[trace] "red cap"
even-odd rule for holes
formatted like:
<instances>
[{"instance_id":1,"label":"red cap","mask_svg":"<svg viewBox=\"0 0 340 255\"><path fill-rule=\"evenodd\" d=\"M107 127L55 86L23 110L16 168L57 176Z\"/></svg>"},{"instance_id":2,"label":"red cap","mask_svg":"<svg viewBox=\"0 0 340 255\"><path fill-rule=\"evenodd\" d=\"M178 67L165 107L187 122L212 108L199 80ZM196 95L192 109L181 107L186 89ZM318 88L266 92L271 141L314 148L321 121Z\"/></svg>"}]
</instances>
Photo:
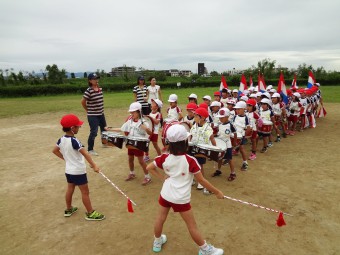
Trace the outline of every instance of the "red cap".
<instances>
[{"instance_id":1,"label":"red cap","mask_svg":"<svg viewBox=\"0 0 340 255\"><path fill-rule=\"evenodd\" d=\"M188 103L186 107L187 110L195 110L199 107L194 103Z\"/></svg>"},{"instance_id":2,"label":"red cap","mask_svg":"<svg viewBox=\"0 0 340 255\"><path fill-rule=\"evenodd\" d=\"M256 106L257 103L255 99L250 99L246 101L246 104L249 105Z\"/></svg>"},{"instance_id":3,"label":"red cap","mask_svg":"<svg viewBox=\"0 0 340 255\"><path fill-rule=\"evenodd\" d=\"M219 91L215 91L217 92L214 92L214 96L220 96L221 95Z\"/></svg>"},{"instance_id":4,"label":"red cap","mask_svg":"<svg viewBox=\"0 0 340 255\"><path fill-rule=\"evenodd\" d=\"M197 107L201 108L205 108L204 109L208 110L208 105L206 103L202 103Z\"/></svg>"},{"instance_id":5,"label":"red cap","mask_svg":"<svg viewBox=\"0 0 340 255\"><path fill-rule=\"evenodd\" d=\"M202 107L199 108L195 110L195 114L200 115L202 117L207 118L209 115L208 111L204 108L200 108Z\"/></svg>"},{"instance_id":6,"label":"red cap","mask_svg":"<svg viewBox=\"0 0 340 255\"><path fill-rule=\"evenodd\" d=\"M60 122L61 126L65 128L69 128L73 126L81 126L84 122L80 120L79 119L76 115L72 114L68 114L68 115L63 116Z\"/></svg>"}]
</instances>

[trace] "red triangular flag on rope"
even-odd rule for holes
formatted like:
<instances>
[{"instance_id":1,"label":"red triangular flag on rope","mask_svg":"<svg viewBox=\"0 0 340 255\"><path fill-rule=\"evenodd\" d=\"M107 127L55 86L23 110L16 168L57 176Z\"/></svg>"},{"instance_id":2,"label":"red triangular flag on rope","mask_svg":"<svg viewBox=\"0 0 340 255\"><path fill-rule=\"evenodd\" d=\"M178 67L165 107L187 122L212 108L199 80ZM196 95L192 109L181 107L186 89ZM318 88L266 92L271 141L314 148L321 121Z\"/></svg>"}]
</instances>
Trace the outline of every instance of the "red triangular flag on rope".
<instances>
[{"instance_id":1,"label":"red triangular flag on rope","mask_svg":"<svg viewBox=\"0 0 340 255\"><path fill-rule=\"evenodd\" d=\"M277 221L277 226L281 227L282 226L286 225L285 221L283 217L283 213L281 212L280 211Z\"/></svg>"},{"instance_id":2,"label":"red triangular flag on rope","mask_svg":"<svg viewBox=\"0 0 340 255\"><path fill-rule=\"evenodd\" d=\"M134 212L131 200L129 198L127 201L128 212L133 213Z\"/></svg>"}]
</instances>

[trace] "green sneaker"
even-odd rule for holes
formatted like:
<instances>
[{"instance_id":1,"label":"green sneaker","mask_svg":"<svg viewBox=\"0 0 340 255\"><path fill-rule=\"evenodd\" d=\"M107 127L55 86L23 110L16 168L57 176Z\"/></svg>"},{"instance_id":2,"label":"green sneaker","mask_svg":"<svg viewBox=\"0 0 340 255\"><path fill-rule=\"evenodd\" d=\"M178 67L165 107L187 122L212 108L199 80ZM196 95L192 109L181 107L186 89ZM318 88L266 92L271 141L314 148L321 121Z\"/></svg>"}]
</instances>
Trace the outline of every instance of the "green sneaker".
<instances>
[{"instance_id":1,"label":"green sneaker","mask_svg":"<svg viewBox=\"0 0 340 255\"><path fill-rule=\"evenodd\" d=\"M64 215L65 217L69 217L77 211L79 209L76 207L71 207L71 209L68 209L64 211Z\"/></svg>"},{"instance_id":2,"label":"green sneaker","mask_svg":"<svg viewBox=\"0 0 340 255\"><path fill-rule=\"evenodd\" d=\"M105 219L105 216L102 214L94 210L94 211L90 213L86 213L86 215L85 219L91 221L99 221Z\"/></svg>"}]
</instances>

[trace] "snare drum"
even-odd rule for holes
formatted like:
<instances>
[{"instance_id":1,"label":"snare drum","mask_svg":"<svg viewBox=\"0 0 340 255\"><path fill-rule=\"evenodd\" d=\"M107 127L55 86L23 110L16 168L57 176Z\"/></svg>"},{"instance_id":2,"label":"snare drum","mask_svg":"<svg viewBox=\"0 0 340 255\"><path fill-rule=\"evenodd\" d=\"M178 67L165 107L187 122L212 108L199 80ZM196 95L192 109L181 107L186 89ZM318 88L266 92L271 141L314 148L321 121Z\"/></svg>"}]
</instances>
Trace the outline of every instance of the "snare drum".
<instances>
[{"instance_id":1,"label":"snare drum","mask_svg":"<svg viewBox=\"0 0 340 255\"><path fill-rule=\"evenodd\" d=\"M161 138L163 146L166 146L167 145L166 136L168 128L172 126L172 125L179 124L184 126L188 133L190 130L190 126L186 122L182 122L174 121L170 123L164 123L163 129L162 132L162 136Z\"/></svg>"},{"instance_id":2,"label":"snare drum","mask_svg":"<svg viewBox=\"0 0 340 255\"><path fill-rule=\"evenodd\" d=\"M148 152L150 140L148 138L140 137L127 137L126 140L126 148L131 149L137 149L146 152Z\"/></svg>"},{"instance_id":3,"label":"snare drum","mask_svg":"<svg viewBox=\"0 0 340 255\"><path fill-rule=\"evenodd\" d=\"M190 155L194 155L197 147L195 146L193 142L188 142L187 154L188 153Z\"/></svg>"},{"instance_id":4,"label":"snare drum","mask_svg":"<svg viewBox=\"0 0 340 255\"><path fill-rule=\"evenodd\" d=\"M115 146L121 149L122 149L124 141L125 141L125 136L121 134L117 133L112 133L112 132L108 134L107 135L107 145L110 146Z\"/></svg>"},{"instance_id":5,"label":"snare drum","mask_svg":"<svg viewBox=\"0 0 340 255\"><path fill-rule=\"evenodd\" d=\"M203 144L197 144L196 146L197 148L194 156L197 157L201 157L208 158L212 160L217 162L218 161L224 157L225 151L220 148L216 146L209 145Z\"/></svg>"},{"instance_id":6,"label":"snare drum","mask_svg":"<svg viewBox=\"0 0 340 255\"><path fill-rule=\"evenodd\" d=\"M262 124L261 128L259 125L258 130L258 132L261 133L266 134L270 134L272 130L272 124Z\"/></svg>"}]
</instances>

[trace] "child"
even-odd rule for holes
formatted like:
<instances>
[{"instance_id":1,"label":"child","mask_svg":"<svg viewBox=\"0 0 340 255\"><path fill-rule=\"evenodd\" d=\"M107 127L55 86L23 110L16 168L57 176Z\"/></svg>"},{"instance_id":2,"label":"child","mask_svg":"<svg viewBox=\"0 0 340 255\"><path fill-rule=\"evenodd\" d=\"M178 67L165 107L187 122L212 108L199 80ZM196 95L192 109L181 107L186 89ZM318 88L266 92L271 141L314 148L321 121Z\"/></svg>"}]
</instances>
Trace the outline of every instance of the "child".
<instances>
[{"instance_id":1,"label":"child","mask_svg":"<svg viewBox=\"0 0 340 255\"><path fill-rule=\"evenodd\" d=\"M211 143L212 145L216 146L216 142L214 138L213 131L209 123L206 122L206 117L207 119L209 115L207 110L203 108L199 108L195 110L195 123L192 127L190 131L191 135L192 135L191 142L196 145L199 144L206 144L206 145ZM206 162L206 158L198 157L197 160L200 165L202 174L204 177L204 169L203 167ZM203 193L207 195L210 194L208 190L203 187L199 182L196 189L201 190L203 189Z\"/></svg>"},{"instance_id":2,"label":"child","mask_svg":"<svg viewBox=\"0 0 340 255\"><path fill-rule=\"evenodd\" d=\"M218 134L219 118L217 117L219 110L221 107L221 103L217 101L213 101L210 106L211 112L210 110L210 115L212 119L211 126L213 128L213 132L214 136L217 136Z\"/></svg>"},{"instance_id":3,"label":"child","mask_svg":"<svg viewBox=\"0 0 340 255\"><path fill-rule=\"evenodd\" d=\"M82 200L87 212L85 218L86 220L97 221L105 219L105 216L93 209L90 201L88 184L86 170L85 158L96 173L100 171L99 167L95 164L90 155L86 150L78 139L74 135L78 133L79 129L82 125L84 121L80 121L78 117L72 114L69 114L62 117L60 124L62 125L65 135L59 139L52 152L61 159L65 160L66 164L65 173L68 185L65 197L66 201L66 209L64 213L64 217L69 217L79 209L72 206L72 197L76 186L78 186L82 195Z\"/></svg>"},{"instance_id":4,"label":"child","mask_svg":"<svg viewBox=\"0 0 340 255\"><path fill-rule=\"evenodd\" d=\"M229 109L230 113L229 120L231 121L235 115L234 107L236 103L237 102L233 99L229 99L227 102L227 108Z\"/></svg>"},{"instance_id":5,"label":"child","mask_svg":"<svg viewBox=\"0 0 340 255\"><path fill-rule=\"evenodd\" d=\"M302 105L301 105L299 101L300 95L298 92L294 92L292 96L292 98L288 106L289 114L290 112L288 119L288 128L287 132L288 134L293 136L295 134L294 130L295 130L299 115L300 115L300 109Z\"/></svg>"},{"instance_id":6,"label":"child","mask_svg":"<svg viewBox=\"0 0 340 255\"><path fill-rule=\"evenodd\" d=\"M188 144L187 139L189 134L182 125L175 124L170 127L167 132L167 137L169 144L170 154L163 154L155 158L155 161L147 166L148 170L163 181L163 186L159 198L160 208L154 226L154 233L153 252L161 252L162 246L167 240L166 234L162 234L164 224L171 208L173 208L174 212L179 212L186 224L190 234L195 243L200 247L199 252L200 255L212 254L217 255L223 255L223 250L206 243L198 228L190 205L191 189L191 185L193 177L207 189L214 193L219 200L224 198L223 193L207 181L203 176L200 170L200 166L195 158L186 154ZM163 169L165 174L160 173L157 168Z\"/></svg>"},{"instance_id":7,"label":"child","mask_svg":"<svg viewBox=\"0 0 340 255\"><path fill-rule=\"evenodd\" d=\"M141 119L142 115L141 114L142 108L141 103L135 102L130 105L129 109L130 115L131 113L131 118L126 121L122 126L120 130L124 132L129 137L147 137L148 135L152 135L152 131L148 128L148 123L144 122L144 124ZM143 187L151 182L151 178L146 168L146 164L143 159L144 152L140 150L136 149L128 149L128 159L130 172L128 176L124 181L130 181L136 178L134 170L134 157L138 157L138 161L144 172L144 179L142 183Z\"/></svg>"},{"instance_id":8,"label":"child","mask_svg":"<svg viewBox=\"0 0 340 255\"><path fill-rule=\"evenodd\" d=\"M160 121L162 117L161 112L161 108L163 105L163 103L158 99L151 99L151 113L148 115L152 118L154 125L154 131L150 139L157 153L157 155L161 155L161 151L158 145L158 134L160 125ZM144 158L145 163L146 162L149 161L149 153L147 152Z\"/></svg>"},{"instance_id":9,"label":"child","mask_svg":"<svg viewBox=\"0 0 340 255\"><path fill-rule=\"evenodd\" d=\"M219 130L219 138L220 138L226 142L227 148L223 159L227 160L230 167L230 174L228 178L228 181L233 181L236 177L234 166L232 159L232 146L230 136L231 133L234 133L234 136L237 136L235 127L229 122L230 111L226 108L221 108L218 113L217 117L219 118L221 125L220 123ZM221 169L222 161L221 159L218 163L218 168L212 175L213 178L222 174Z\"/></svg>"},{"instance_id":10,"label":"child","mask_svg":"<svg viewBox=\"0 0 340 255\"><path fill-rule=\"evenodd\" d=\"M285 125L284 125L286 122L286 114L285 105L282 101L281 103L281 97L279 93L275 92L272 96L272 103L273 103L272 107L274 115L275 121L275 129L277 136L277 140L276 138L275 142L280 142L281 140L281 138L278 126L280 125L282 127L283 133L283 137L286 137Z\"/></svg>"},{"instance_id":11,"label":"child","mask_svg":"<svg viewBox=\"0 0 340 255\"><path fill-rule=\"evenodd\" d=\"M251 153L248 159L250 160L254 160L256 159L257 139L257 128L256 123L259 118L259 116L256 110L257 103L255 99L250 99L246 101L247 107L247 111L246 116L249 118L250 124L252 128L251 140L252 146Z\"/></svg>"},{"instance_id":12,"label":"child","mask_svg":"<svg viewBox=\"0 0 340 255\"><path fill-rule=\"evenodd\" d=\"M225 89L222 89L220 102L225 106L226 106L228 99L229 94L228 96L228 90L224 88Z\"/></svg>"},{"instance_id":13,"label":"child","mask_svg":"<svg viewBox=\"0 0 340 255\"><path fill-rule=\"evenodd\" d=\"M183 118L183 122L187 123L189 125L190 129L194 123L194 116L195 110L199 107L196 104L191 102L192 103L188 103L186 107L187 113L187 115Z\"/></svg>"},{"instance_id":14,"label":"child","mask_svg":"<svg viewBox=\"0 0 340 255\"><path fill-rule=\"evenodd\" d=\"M166 123L170 123L174 121L179 121L183 118L181 109L177 106L177 102L178 98L176 94L171 94L169 97L168 102L170 103L170 107L167 110L167 117L165 120Z\"/></svg>"},{"instance_id":15,"label":"child","mask_svg":"<svg viewBox=\"0 0 340 255\"><path fill-rule=\"evenodd\" d=\"M241 170L246 171L248 168L247 158L246 156L244 147L246 139L245 138L245 132L249 133L251 129L250 123L248 118L245 114L245 110L247 106L245 102L244 101L241 101L237 102L234 108L237 114L234 118L232 123L236 129L237 132L237 136L234 136L234 145L236 145L235 141L237 141L237 144L239 144L239 149L241 153L243 161L241 168Z\"/></svg>"},{"instance_id":16,"label":"child","mask_svg":"<svg viewBox=\"0 0 340 255\"><path fill-rule=\"evenodd\" d=\"M189 103L195 103L197 106L197 95L193 93L189 95L188 98Z\"/></svg>"},{"instance_id":17,"label":"child","mask_svg":"<svg viewBox=\"0 0 340 255\"><path fill-rule=\"evenodd\" d=\"M261 100L261 106L259 114L260 116L258 123L259 131L258 130L258 135L263 138L263 147L261 151L261 153L263 153L267 152L269 137L271 134L271 132L273 124L275 125L275 121L273 112L269 109L271 102L272 101L267 98L265 98Z\"/></svg>"},{"instance_id":18,"label":"child","mask_svg":"<svg viewBox=\"0 0 340 255\"><path fill-rule=\"evenodd\" d=\"M232 99L236 102L238 102L238 89L234 89L232 92Z\"/></svg>"}]
</instances>

